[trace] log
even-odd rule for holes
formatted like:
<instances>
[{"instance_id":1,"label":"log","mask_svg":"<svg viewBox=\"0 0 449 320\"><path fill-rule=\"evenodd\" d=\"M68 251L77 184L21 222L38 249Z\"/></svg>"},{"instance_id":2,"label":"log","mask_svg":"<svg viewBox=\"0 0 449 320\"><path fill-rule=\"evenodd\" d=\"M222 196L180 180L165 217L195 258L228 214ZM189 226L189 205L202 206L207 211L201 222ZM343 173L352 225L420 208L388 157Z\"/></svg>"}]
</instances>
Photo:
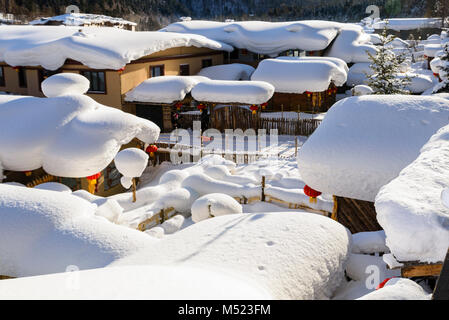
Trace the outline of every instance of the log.
<instances>
[{"instance_id":1,"label":"log","mask_svg":"<svg viewBox=\"0 0 449 320\"><path fill-rule=\"evenodd\" d=\"M434 290L432 298L434 300L449 300L449 249L446 255L445 260Z\"/></svg>"},{"instance_id":2,"label":"log","mask_svg":"<svg viewBox=\"0 0 449 320\"><path fill-rule=\"evenodd\" d=\"M433 276L437 276L441 273L442 267L442 263L428 264L420 263L418 264L407 264L403 267L401 269L401 276L405 278L420 277Z\"/></svg>"}]
</instances>

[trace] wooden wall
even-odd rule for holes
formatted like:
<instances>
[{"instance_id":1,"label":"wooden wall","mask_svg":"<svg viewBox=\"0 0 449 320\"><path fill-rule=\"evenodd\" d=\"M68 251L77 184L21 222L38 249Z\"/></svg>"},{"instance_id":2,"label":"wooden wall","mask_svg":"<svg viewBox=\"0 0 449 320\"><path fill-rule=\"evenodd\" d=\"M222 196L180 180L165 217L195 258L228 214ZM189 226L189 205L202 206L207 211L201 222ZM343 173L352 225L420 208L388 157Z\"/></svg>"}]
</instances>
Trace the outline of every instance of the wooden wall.
<instances>
[{"instance_id":1,"label":"wooden wall","mask_svg":"<svg viewBox=\"0 0 449 320\"><path fill-rule=\"evenodd\" d=\"M336 215L337 221L344 225L346 227L353 233L368 231L375 231L382 230L381 226L377 223L375 207L373 202L358 200L349 198L339 197L335 197L333 201L336 201Z\"/></svg>"}]
</instances>

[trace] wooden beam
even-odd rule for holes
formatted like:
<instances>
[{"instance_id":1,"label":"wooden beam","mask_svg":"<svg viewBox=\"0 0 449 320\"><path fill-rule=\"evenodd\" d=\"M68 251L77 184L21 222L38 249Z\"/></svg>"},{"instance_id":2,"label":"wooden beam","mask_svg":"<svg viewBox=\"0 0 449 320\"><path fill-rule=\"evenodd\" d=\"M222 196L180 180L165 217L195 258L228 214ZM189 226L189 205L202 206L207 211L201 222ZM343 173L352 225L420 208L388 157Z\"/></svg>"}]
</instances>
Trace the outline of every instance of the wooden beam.
<instances>
[{"instance_id":1,"label":"wooden beam","mask_svg":"<svg viewBox=\"0 0 449 320\"><path fill-rule=\"evenodd\" d=\"M407 265L401 268L401 276L405 278L419 277L432 276L437 276L441 273L442 267L442 263L438 263L434 264L425 264Z\"/></svg>"},{"instance_id":2,"label":"wooden beam","mask_svg":"<svg viewBox=\"0 0 449 320\"><path fill-rule=\"evenodd\" d=\"M449 300L449 250L448 250L443 266L436 284L434 292L432 298L434 300Z\"/></svg>"},{"instance_id":3,"label":"wooden beam","mask_svg":"<svg viewBox=\"0 0 449 320\"><path fill-rule=\"evenodd\" d=\"M4 275L0 275L0 280L14 279L16 277L12 277Z\"/></svg>"}]
</instances>

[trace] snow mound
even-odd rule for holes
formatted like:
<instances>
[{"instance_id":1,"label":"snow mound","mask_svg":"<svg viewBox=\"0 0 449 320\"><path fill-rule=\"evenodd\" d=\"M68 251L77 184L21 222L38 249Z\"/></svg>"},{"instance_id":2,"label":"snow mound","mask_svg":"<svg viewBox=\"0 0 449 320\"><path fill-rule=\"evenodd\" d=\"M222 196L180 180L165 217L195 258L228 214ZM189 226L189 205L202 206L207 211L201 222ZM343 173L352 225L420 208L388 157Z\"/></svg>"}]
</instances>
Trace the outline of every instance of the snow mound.
<instances>
[{"instance_id":1,"label":"snow mound","mask_svg":"<svg viewBox=\"0 0 449 320\"><path fill-rule=\"evenodd\" d=\"M312 61L317 62L322 61L326 61L330 62L334 64L338 67L345 70L346 73L347 71L348 73L349 69L347 65L346 62L339 58L332 57L328 57L322 56L324 57L318 56L320 57L310 56L303 56L299 57L287 56L281 56L276 58L276 59L281 60Z\"/></svg>"},{"instance_id":2,"label":"snow mound","mask_svg":"<svg viewBox=\"0 0 449 320\"><path fill-rule=\"evenodd\" d=\"M129 299L136 300L208 300L212 299L223 300L245 300L250 299L259 300L272 299L271 295L255 284L231 274L214 270L188 266L126 266L128 267L105 268L47 275L18 279L0 281L0 300L10 299L43 300L70 300L74 299L93 300ZM157 288L157 290L149 290L149 288Z\"/></svg>"},{"instance_id":3,"label":"snow mound","mask_svg":"<svg viewBox=\"0 0 449 320\"><path fill-rule=\"evenodd\" d=\"M366 62L362 62L360 63L356 63L352 65L349 69L347 79L347 85L350 86L362 85L366 83L367 78L366 74L371 75L373 74L373 70L370 67L370 63Z\"/></svg>"},{"instance_id":4,"label":"snow mound","mask_svg":"<svg viewBox=\"0 0 449 320\"><path fill-rule=\"evenodd\" d=\"M220 193L214 193L205 195L197 199L193 204L191 208L192 217L193 221L197 223L208 218L220 216L229 214L233 214L242 213L242 205L238 203L235 199L230 196Z\"/></svg>"},{"instance_id":5,"label":"snow mound","mask_svg":"<svg viewBox=\"0 0 449 320\"><path fill-rule=\"evenodd\" d=\"M38 65L49 70L56 70L65 64L66 59L71 59L79 62L93 69L108 69L119 70L132 61L151 54L172 48L193 46L198 47L203 47L216 50L233 51L231 46L194 34L183 34L155 32L136 32L110 27L83 27L79 33L79 27L63 26L0 26L0 60L12 66L34 66Z\"/></svg>"},{"instance_id":6,"label":"snow mound","mask_svg":"<svg viewBox=\"0 0 449 320\"><path fill-rule=\"evenodd\" d=\"M425 28L441 28L441 18L390 18L387 20L382 20L374 22L371 26L375 29L384 29L385 25L389 29L397 31L406 30L420 29Z\"/></svg>"},{"instance_id":7,"label":"snow mound","mask_svg":"<svg viewBox=\"0 0 449 320\"><path fill-rule=\"evenodd\" d=\"M359 300L430 300L432 294L429 294L419 285L415 282L409 279L401 278L393 278L388 281L383 288L372 292L358 299Z\"/></svg>"},{"instance_id":8,"label":"snow mound","mask_svg":"<svg viewBox=\"0 0 449 320\"><path fill-rule=\"evenodd\" d=\"M352 90L353 96L358 96L374 94L372 93L374 92L372 88L366 85L356 85Z\"/></svg>"},{"instance_id":9,"label":"snow mound","mask_svg":"<svg viewBox=\"0 0 449 320\"><path fill-rule=\"evenodd\" d=\"M244 64L235 63L231 64L213 66L201 69L197 76L207 77L212 80L250 80L251 75L255 71L254 67Z\"/></svg>"},{"instance_id":10,"label":"snow mound","mask_svg":"<svg viewBox=\"0 0 449 320\"><path fill-rule=\"evenodd\" d=\"M74 265L81 269L89 269L103 267L118 259L135 252L153 243L148 236L137 231L121 227L104 220L95 218L96 206L80 198L67 193L12 186L0 184L0 257L0 274L16 277L31 276L42 274L64 272L68 266Z\"/></svg>"},{"instance_id":11,"label":"snow mound","mask_svg":"<svg viewBox=\"0 0 449 320\"><path fill-rule=\"evenodd\" d=\"M296 93L300 94L306 91L315 92L321 92L327 90L332 81L337 86L341 86L347 81L347 75L346 71L334 63L324 60L265 59L259 63L258 67L251 77L252 81L264 81L272 84L275 88L275 92L290 93Z\"/></svg>"},{"instance_id":12,"label":"snow mound","mask_svg":"<svg viewBox=\"0 0 449 320\"><path fill-rule=\"evenodd\" d=\"M48 78L43 81L41 85L42 87L42 91L46 97L54 97L61 96L69 94L85 94L89 89L90 85L89 80L85 77L79 74L71 73L59 73Z\"/></svg>"},{"instance_id":13,"label":"snow mound","mask_svg":"<svg viewBox=\"0 0 449 320\"><path fill-rule=\"evenodd\" d=\"M267 102L272 96L274 92L274 87L269 83L261 81L236 81L214 80L199 83L192 89L192 96L195 100L205 102L228 103L257 104L261 104Z\"/></svg>"},{"instance_id":14,"label":"snow mound","mask_svg":"<svg viewBox=\"0 0 449 320\"><path fill-rule=\"evenodd\" d=\"M67 186L63 184L55 182L46 182L48 183L43 183L38 185L34 187L36 189L54 191L61 192L65 192L72 193L72 190Z\"/></svg>"},{"instance_id":15,"label":"snow mound","mask_svg":"<svg viewBox=\"0 0 449 320\"><path fill-rule=\"evenodd\" d=\"M435 57L437 54L437 52L442 50L443 48L444 47L440 44L426 44L424 47L424 54L429 57Z\"/></svg>"},{"instance_id":16,"label":"snow mound","mask_svg":"<svg viewBox=\"0 0 449 320\"><path fill-rule=\"evenodd\" d=\"M351 250L353 254L354 253L368 254L375 253L386 253L390 252L389 248L386 245L386 238L385 231L381 230L382 231L366 232L362 232L356 233L352 235L353 243Z\"/></svg>"},{"instance_id":17,"label":"snow mound","mask_svg":"<svg viewBox=\"0 0 449 320\"><path fill-rule=\"evenodd\" d=\"M422 148L419 157L400 172L399 176L382 188L376 198L375 203L378 221L385 231L387 244L398 261L411 261L434 262L443 261L448 248L449 238L449 208L445 207L441 199L441 192L449 186L449 169L447 165L449 158L449 126L445 126L434 135L430 139Z\"/></svg>"},{"instance_id":18,"label":"snow mound","mask_svg":"<svg viewBox=\"0 0 449 320\"><path fill-rule=\"evenodd\" d=\"M133 178L140 177L147 166L149 157L147 153L141 149L135 148L128 148L121 151L115 156L114 161L115 165L117 169L123 176Z\"/></svg>"},{"instance_id":19,"label":"snow mound","mask_svg":"<svg viewBox=\"0 0 449 320\"><path fill-rule=\"evenodd\" d=\"M225 270L234 275L253 281L266 290L275 299L329 299L344 277L344 266L349 253L351 236L346 228L329 218L304 212L299 214L281 213L245 214L227 215L205 220L180 231L158 242L157 246L148 248L110 265L112 266L135 265L169 265L175 263L181 266L192 265L214 270Z\"/></svg>"},{"instance_id":20,"label":"snow mound","mask_svg":"<svg viewBox=\"0 0 449 320\"><path fill-rule=\"evenodd\" d=\"M329 194L373 202L380 188L397 176L402 169L416 159L420 149L437 130L448 123L449 113L449 105L448 100L430 96L388 95L368 95L359 97L351 97L338 101L328 112L322 123L303 145L298 156L298 168L305 183L314 189Z\"/></svg>"},{"instance_id":21,"label":"snow mound","mask_svg":"<svg viewBox=\"0 0 449 320\"><path fill-rule=\"evenodd\" d=\"M200 76L164 76L162 77L156 77L145 80L135 88L126 93L125 101L134 102L163 103L169 104L178 101L182 101L185 97L192 89L196 85L200 82L210 80Z\"/></svg>"},{"instance_id":22,"label":"snow mound","mask_svg":"<svg viewBox=\"0 0 449 320\"><path fill-rule=\"evenodd\" d=\"M6 170L19 171L35 170L41 167L49 174L62 177L86 177L100 172L110 164L122 145L128 143L135 138L147 143L152 143L157 140L160 130L153 122L98 103L90 97L82 95L69 95L50 98L23 97L0 104L0 167Z\"/></svg>"}]
</instances>

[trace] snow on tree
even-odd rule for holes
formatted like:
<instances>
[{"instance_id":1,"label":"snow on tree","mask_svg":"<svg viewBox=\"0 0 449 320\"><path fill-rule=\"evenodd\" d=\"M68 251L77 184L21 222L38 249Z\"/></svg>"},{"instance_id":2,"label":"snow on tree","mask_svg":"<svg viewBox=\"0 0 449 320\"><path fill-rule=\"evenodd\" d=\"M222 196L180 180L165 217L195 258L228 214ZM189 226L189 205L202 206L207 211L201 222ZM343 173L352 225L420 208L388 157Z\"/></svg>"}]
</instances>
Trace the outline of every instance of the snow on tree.
<instances>
[{"instance_id":1,"label":"snow on tree","mask_svg":"<svg viewBox=\"0 0 449 320\"><path fill-rule=\"evenodd\" d=\"M374 94L406 94L411 93L406 88L411 82L411 77L407 75L400 77L396 76L401 72L402 65L406 60L406 55L403 53L396 54L387 47L396 37L393 35L387 35L387 24L386 24L381 35L381 41L376 56L369 52L367 53L371 62L370 67L372 71L372 74L365 73L367 80L367 85L371 87L374 91Z\"/></svg>"},{"instance_id":2,"label":"snow on tree","mask_svg":"<svg viewBox=\"0 0 449 320\"><path fill-rule=\"evenodd\" d=\"M434 87L433 93L436 93L449 92L449 43L447 43L444 47L444 51L443 55L438 58L441 60L439 70L440 77L444 80L443 81Z\"/></svg>"}]
</instances>

